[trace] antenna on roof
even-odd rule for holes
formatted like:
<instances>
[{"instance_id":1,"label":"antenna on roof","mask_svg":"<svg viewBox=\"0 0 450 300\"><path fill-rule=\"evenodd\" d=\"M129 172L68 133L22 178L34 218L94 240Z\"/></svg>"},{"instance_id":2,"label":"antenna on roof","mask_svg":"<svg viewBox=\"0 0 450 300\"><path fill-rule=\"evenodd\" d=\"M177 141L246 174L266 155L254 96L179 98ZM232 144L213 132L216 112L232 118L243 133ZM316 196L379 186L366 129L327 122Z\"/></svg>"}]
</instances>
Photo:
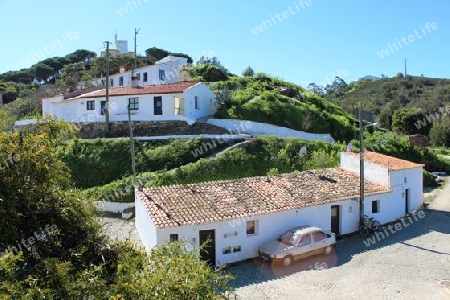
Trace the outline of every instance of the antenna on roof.
<instances>
[{"instance_id":1,"label":"antenna on roof","mask_svg":"<svg viewBox=\"0 0 450 300\"><path fill-rule=\"evenodd\" d=\"M347 152L352 152L352 142L349 142L347 145Z\"/></svg>"}]
</instances>

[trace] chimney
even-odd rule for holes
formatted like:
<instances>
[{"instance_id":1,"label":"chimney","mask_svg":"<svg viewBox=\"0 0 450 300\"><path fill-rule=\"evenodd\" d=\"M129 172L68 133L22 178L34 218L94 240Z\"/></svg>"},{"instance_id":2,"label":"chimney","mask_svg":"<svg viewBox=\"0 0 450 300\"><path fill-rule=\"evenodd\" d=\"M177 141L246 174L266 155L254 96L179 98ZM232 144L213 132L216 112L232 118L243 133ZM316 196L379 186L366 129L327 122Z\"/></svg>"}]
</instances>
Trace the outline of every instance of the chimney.
<instances>
[{"instance_id":1,"label":"chimney","mask_svg":"<svg viewBox=\"0 0 450 300\"><path fill-rule=\"evenodd\" d=\"M121 65L120 67L119 65L119 73L121 74L125 73L125 66Z\"/></svg>"},{"instance_id":2,"label":"chimney","mask_svg":"<svg viewBox=\"0 0 450 300\"><path fill-rule=\"evenodd\" d=\"M139 86L139 80L137 76L132 76L131 79L131 87L134 88L138 88Z\"/></svg>"}]
</instances>

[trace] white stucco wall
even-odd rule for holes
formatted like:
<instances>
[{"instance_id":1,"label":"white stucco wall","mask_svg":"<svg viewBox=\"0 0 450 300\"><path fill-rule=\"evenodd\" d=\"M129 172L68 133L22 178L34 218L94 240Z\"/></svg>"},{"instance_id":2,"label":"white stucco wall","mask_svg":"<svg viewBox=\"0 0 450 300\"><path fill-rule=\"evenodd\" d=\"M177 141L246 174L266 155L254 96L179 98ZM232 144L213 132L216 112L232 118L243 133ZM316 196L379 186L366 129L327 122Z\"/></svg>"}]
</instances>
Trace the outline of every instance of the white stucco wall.
<instances>
[{"instance_id":1,"label":"white stucco wall","mask_svg":"<svg viewBox=\"0 0 450 300\"><path fill-rule=\"evenodd\" d=\"M390 182L388 169L375 164L368 162L366 159L364 162L364 175L365 179L379 184L383 186L389 187ZM341 151L340 156L340 167L355 174L359 176L360 172L360 160L359 158Z\"/></svg>"},{"instance_id":2,"label":"white stucco wall","mask_svg":"<svg viewBox=\"0 0 450 300\"><path fill-rule=\"evenodd\" d=\"M155 241L154 223L144 217L142 204L136 203L136 225L140 234L146 249L150 250L154 245L166 243L169 239L171 234L178 234L179 239L190 242L199 247L199 231L215 229L216 249L216 265L233 262L255 257L260 246L265 243L275 238L286 230L293 227L301 225L313 225L329 230L331 229L331 205L340 205L340 226L341 234L349 233L358 230L359 222L359 203L355 200L348 200L338 202L294 210L290 210L267 215L262 215L249 218L249 217L216 223L205 224L193 226L185 226L173 228L156 229L157 237ZM257 220L257 227L255 235L246 235L246 221ZM227 247L233 248L235 246L240 246L242 251L228 254L223 254L223 249Z\"/></svg>"},{"instance_id":3,"label":"white stucco wall","mask_svg":"<svg viewBox=\"0 0 450 300\"><path fill-rule=\"evenodd\" d=\"M168 64L159 64L157 65L152 65L139 68L134 71L134 75L140 74L139 77L140 77L139 84L140 86L147 85L165 84L169 83L180 82L180 74L179 67ZM131 77L132 71L128 69L125 73L114 74L109 77L110 81L113 80L113 87L119 87L119 78L123 77L123 86L131 86ZM159 70L165 70L165 80L163 81L159 80ZM96 79L92 82L97 83L100 81L106 80L104 77L100 79ZM144 73L147 73L147 81L144 81Z\"/></svg>"},{"instance_id":4,"label":"white stucco wall","mask_svg":"<svg viewBox=\"0 0 450 300\"><path fill-rule=\"evenodd\" d=\"M157 235L156 228L152 220L146 210L140 198L136 194L135 199L135 225L136 229L145 248L145 249L149 250L157 245Z\"/></svg>"},{"instance_id":5,"label":"white stucco wall","mask_svg":"<svg viewBox=\"0 0 450 300\"><path fill-rule=\"evenodd\" d=\"M391 171L391 181L392 187L400 196L404 208L405 198L405 190L409 189L409 197L410 201L409 206L410 209L409 212L418 209L422 206L423 202L423 168L421 167L415 168L395 171Z\"/></svg>"},{"instance_id":6,"label":"white stucco wall","mask_svg":"<svg viewBox=\"0 0 450 300\"><path fill-rule=\"evenodd\" d=\"M204 83L200 83L192 87L191 87L184 91L185 103L185 116L191 119L196 119L215 114L217 107L215 101L215 96ZM197 110L195 107L195 96L199 97L199 105Z\"/></svg>"},{"instance_id":7,"label":"white stucco wall","mask_svg":"<svg viewBox=\"0 0 450 300\"><path fill-rule=\"evenodd\" d=\"M122 213L125 209L135 207L135 203L134 202L128 203L112 202L104 201L94 201L95 204L98 209L103 212Z\"/></svg>"}]
</instances>

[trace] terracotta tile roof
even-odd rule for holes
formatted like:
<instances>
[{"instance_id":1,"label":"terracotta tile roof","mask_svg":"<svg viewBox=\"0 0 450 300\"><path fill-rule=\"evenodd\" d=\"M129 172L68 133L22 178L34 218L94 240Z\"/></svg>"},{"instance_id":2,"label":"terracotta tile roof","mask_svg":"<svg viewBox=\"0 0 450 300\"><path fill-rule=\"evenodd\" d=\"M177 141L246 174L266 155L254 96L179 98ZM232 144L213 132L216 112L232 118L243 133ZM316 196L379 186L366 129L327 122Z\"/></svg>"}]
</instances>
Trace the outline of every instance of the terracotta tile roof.
<instances>
[{"instance_id":1,"label":"terracotta tile roof","mask_svg":"<svg viewBox=\"0 0 450 300\"><path fill-rule=\"evenodd\" d=\"M419 164L409 161L382 154L376 152L366 151L364 157L365 161L381 166L390 170L398 170L422 167L425 165ZM359 160L360 155L359 153L351 152L346 152L344 153L358 158Z\"/></svg>"},{"instance_id":2,"label":"terracotta tile roof","mask_svg":"<svg viewBox=\"0 0 450 300\"><path fill-rule=\"evenodd\" d=\"M139 95L148 94L162 94L181 93L187 89L200 83L198 82L179 82L175 83L156 85L151 85L141 86L134 88L130 86L118 87L111 87L109 90L109 96ZM73 98L93 98L106 97L106 90L104 87L103 89L91 92L86 92Z\"/></svg>"},{"instance_id":3,"label":"terracotta tile roof","mask_svg":"<svg viewBox=\"0 0 450 300\"><path fill-rule=\"evenodd\" d=\"M215 222L294 209L348 199L359 199L359 177L351 172L338 168L314 170L271 176L269 183L264 176L222 181L160 187L156 188L142 189L137 192L157 228L173 227ZM388 188L382 186L366 180L365 185L365 195L374 195L390 192Z\"/></svg>"}]
</instances>

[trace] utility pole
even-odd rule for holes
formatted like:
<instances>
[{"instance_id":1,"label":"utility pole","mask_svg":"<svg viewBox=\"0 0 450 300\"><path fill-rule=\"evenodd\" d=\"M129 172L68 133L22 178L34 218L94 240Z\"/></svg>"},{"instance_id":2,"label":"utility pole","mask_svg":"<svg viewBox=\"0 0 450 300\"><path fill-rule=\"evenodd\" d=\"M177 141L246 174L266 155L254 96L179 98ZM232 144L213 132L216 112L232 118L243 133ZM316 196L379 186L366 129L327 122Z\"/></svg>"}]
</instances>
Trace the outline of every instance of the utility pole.
<instances>
[{"instance_id":1,"label":"utility pole","mask_svg":"<svg viewBox=\"0 0 450 300\"><path fill-rule=\"evenodd\" d=\"M109 46L110 42L108 41L104 42L106 43L106 93L105 112L106 131L108 134L109 130Z\"/></svg>"},{"instance_id":2,"label":"utility pole","mask_svg":"<svg viewBox=\"0 0 450 300\"><path fill-rule=\"evenodd\" d=\"M128 105L128 119L129 123L130 139L130 150L131 158L132 170L133 180L133 184L136 188L137 184L136 178L135 161L135 150L134 146L133 129L133 125L131 121L131 113L130 102Z\"/></svg>"},{"instance_id":3,"label":"utility pole","mask_svg":"<svg viewBox=\"0 0 450 300\"><path fill-rule=\"evenodd\" d=\"M405 78L407 75L407 61L410 61L405 58L404 63L405 61Z\"/></svg>"},{"instance_id":4,"label":"utility pole","mask_svg":"<svg viewBox=\"0 0 450 300\"><path fill-rule=\"evenodd\" d=\"M132 76L134 75L134 71L137 67L137 34L139 33L140 29L135 28L134 41L134 69L132 71Z\"/></svg>"},{"instance_id":5,"label":"utility pole","mask_svg":"<svg viewBox=\"0 0 450 300\"><path fill-rule=\"evenodd\" d=\"M360 153L360 219L361 225L363 224L364 210L364 152L363 129L364 131L363 120L363 109L362 102L360 102L359 111L359 126L360 134L359 139L360 139L359 143Z\"/></svg>"}]
</instances>

